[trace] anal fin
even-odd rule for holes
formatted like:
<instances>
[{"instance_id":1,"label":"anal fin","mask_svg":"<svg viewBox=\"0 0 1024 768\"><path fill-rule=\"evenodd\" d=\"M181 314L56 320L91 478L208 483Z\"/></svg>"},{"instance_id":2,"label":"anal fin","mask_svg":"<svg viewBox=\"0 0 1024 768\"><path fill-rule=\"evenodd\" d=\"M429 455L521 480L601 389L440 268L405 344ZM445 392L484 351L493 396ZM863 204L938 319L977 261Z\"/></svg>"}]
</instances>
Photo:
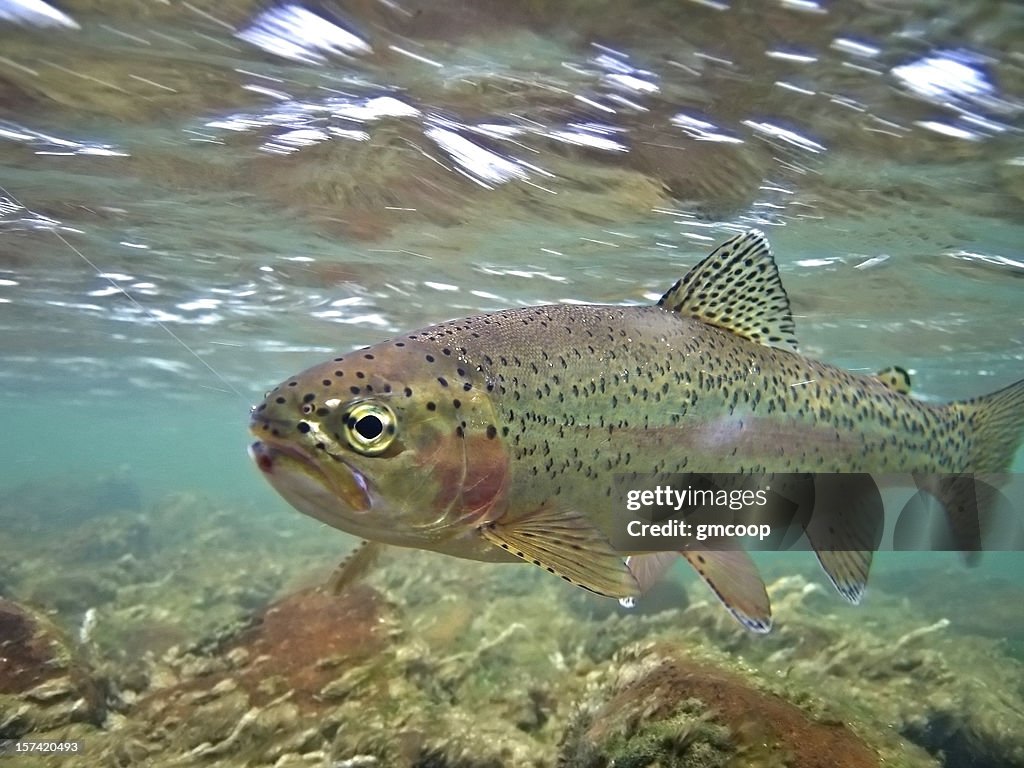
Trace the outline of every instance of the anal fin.
<instances>
[{"instance_id":1,"label":"anal fin","mask_svg":"<svg viewBox=\"0 0 1024 768\"><path fill-rule=\"evenodd\" d=\"M874 553L869 550L837 550L821 549L814 547L817 557L822 568L839 593L852 604L859 604L866 588L868 574Z\"/></svg>"},{"instance_id":2,"label":"anal fin","mask_svg":"<svg viewBox=\"0 0 1024 768\"><path fill-rule=\"evenodd\" d=\"M544 569L568 582L600 595L615 598L637 597L641 591L638 581L626 564L622 555L612 548L606 537L582 516L575 512L546 508L526 517L505 524L501 520L487 523L477 530L485 539L513 555Z\"/></svg>"},{"instance_id":3,"label":"anal fin","mask_svg":"<svg viewBox=\"0 0 1024 768\"><path fill-rule=\"evenodd\" d=\"M820 474L815 481L815 512L805 526L805 532L822 568L839 593L851 603L858 604L863 597L874 553L880 545L884 526L884 506L877 486L868 474Z\"/></svg>"}]
</instances>

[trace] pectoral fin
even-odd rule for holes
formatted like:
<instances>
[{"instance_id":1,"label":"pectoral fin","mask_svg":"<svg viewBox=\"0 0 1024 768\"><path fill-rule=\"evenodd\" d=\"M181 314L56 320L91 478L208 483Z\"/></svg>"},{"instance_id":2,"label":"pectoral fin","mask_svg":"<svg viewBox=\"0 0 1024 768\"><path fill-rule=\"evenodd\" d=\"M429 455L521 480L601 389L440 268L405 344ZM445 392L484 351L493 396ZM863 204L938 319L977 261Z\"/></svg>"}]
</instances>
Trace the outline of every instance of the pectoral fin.
<instances>
[{"instance_id":1,"label":"pectoral fin","mask_svg":"<svg viewBox=\"0 0 1024 768\"><path fill-rule=\"evenodd\" d=\"M338 565L334 570L325 585L326 590L333 595L339 595L349 586L359 579L375 565L381 553L385 547L382 543L363 540Z\"/></svg>"},{"instance_id":2,"label":"pectoral fin","mask_svg":"<svg viewBox=\"0 0 1024 768\"><path fill-rule=\"evenodd\" d=\"M590 524L585 517L574 512L555 509L544 509L525 518L507 523L500 521L490 522L480 527L479 532L488 541L522 559L544 569L566 581L603 596L618 598L634 597L641 593L640 585L620 554L613 549L604 535Z\"/></svg>"}]
</instances>

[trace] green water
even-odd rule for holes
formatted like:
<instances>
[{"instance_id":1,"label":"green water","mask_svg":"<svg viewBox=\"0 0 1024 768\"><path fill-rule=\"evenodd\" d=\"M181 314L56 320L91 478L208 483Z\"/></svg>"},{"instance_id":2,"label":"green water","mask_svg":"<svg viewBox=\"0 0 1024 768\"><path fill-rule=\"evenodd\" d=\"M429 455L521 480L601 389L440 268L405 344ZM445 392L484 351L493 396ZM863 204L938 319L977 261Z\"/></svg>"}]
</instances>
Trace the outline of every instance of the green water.
<instances>
[{"instance_id":1,"label":"green water","mask_svg":"<svg viewBox=\"0 0 1024 768\"><path fill-rule=\"evenodd\" d=\"M313 560L289 566L293 576L329 567L352 540L296 514L267 487L246 456L248 409L270 385L334 353L373 343L395 332L485 310L562 301L650 303L718 242L744 227L761 227L772 242L805 354L864 373L898 363L911 371L916 395L936 402L981 395L1024 377L1024 63L1018 50L1024 15L1020 3L699 2L345 3L304 16L292 6L249 3L64 2L57 20L14 0L0 0L0 495L17 501L4 512L10 531L53 519L56 542L78 497L112 475L127 478L141 500L124 520L182 492L214 501L220 525L257 532L220 540L208 556L244 556L253 535L315 542ZM950 552L878 557L886 589L912 602L920 589L941 604L941 579L907 584L898 573L935 570L967 592L994 575L1024 584L1024 554L999 553L968 572ZM767 573L810 572L810 554L761 557ZM0 585L7 597L25 599L33 576L23 572ZM85 598L59 610L72 627L90 602ZM82 508L117 527L118 510ZM34 561L42 572L64 567L44 553ZM1019 632L1020 604L1005 606Z\"/></svg>"}]
</instances>

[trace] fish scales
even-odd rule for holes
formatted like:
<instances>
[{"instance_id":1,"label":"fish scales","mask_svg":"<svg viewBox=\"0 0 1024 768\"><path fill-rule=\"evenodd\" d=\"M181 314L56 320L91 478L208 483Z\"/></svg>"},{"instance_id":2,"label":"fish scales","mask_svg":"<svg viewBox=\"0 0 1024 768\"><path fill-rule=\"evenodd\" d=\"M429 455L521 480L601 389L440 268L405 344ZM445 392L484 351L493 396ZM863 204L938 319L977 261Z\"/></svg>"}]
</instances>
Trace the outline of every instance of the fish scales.
<instances>
[{"instance_id":1,"label":"fish scales","mask_svg":"<svg viewBox=\"0 0 1024 768\"><path fill-rule=\"evenodd\" d=\"M631 601L671 565L676 553L630 553L611 547L615 474L834 472L906 473L934 479L924 488L945 504L956 540L967 552L980 547L974 487L957 473L1006 473L1024 434L1024 380L974 400L934 406L909 396L909 375L896 366L867 377L798 354L789 303L765 236L754 230L725 241L670 289L656 306L555 305L514 309L445 322L331 359L284 381L253 409L251 454L266 479L298 510L371 542L421 548L484 561L524 560L591 591ZM770 627L770 605L764 585L748 555L721 542L678 551L746 627L762 633ZM813 518L804 529L826 573L844 598L860 601L873 555L864 522L853 508L840 510L824 531Z\"/></svg>"},{"instance_id":2,"label":"fish scales","mask_svg":"<svg viewBox=\"0 0 1024 768\"><path fill-rule=\"evenodd\" d=\"M557 496L574 507L589 509L604 530L610 528L612 473L721 472L726 455L730 472L843 471L847 472L964 471L966 437L947 406L930 405L895 392L874 377L859 375L785 351L760 345L694 319L677 316L655 307L605 307L581 305L558 305L521 309L449 322L417 333L415 337L435 360L454 350L472 386L490 388L499 433L505 438L514 464L509 497L524 511Z\"/></svg>"}]
</instances>

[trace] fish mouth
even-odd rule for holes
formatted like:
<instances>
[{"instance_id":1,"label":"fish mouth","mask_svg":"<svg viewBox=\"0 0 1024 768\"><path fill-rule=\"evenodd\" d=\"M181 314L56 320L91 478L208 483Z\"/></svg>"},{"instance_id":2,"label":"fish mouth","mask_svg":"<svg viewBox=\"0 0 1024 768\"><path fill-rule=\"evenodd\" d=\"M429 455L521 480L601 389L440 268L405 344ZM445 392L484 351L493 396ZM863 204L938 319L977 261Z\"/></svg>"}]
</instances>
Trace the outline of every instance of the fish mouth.
<instances>
[{"instance_id":1,"label":"fish mouth","mask_svg":"<svg viewBox=\"0 0 1024 768\"><path fill-rule=\"evenodd\" d=\"M291 503L302 511L335 526L338 507L342 507L344 512L366 513L371 510L372 502L368 484L363 474L338 457L325 452L314 457L300 447L290 444L264 439L253 442L248 449L249 455L271 485ZM329 473L323 463L324 458L334 463ZM315 503L315 512L310 506Z\"/></svg>"}]
</instances>

